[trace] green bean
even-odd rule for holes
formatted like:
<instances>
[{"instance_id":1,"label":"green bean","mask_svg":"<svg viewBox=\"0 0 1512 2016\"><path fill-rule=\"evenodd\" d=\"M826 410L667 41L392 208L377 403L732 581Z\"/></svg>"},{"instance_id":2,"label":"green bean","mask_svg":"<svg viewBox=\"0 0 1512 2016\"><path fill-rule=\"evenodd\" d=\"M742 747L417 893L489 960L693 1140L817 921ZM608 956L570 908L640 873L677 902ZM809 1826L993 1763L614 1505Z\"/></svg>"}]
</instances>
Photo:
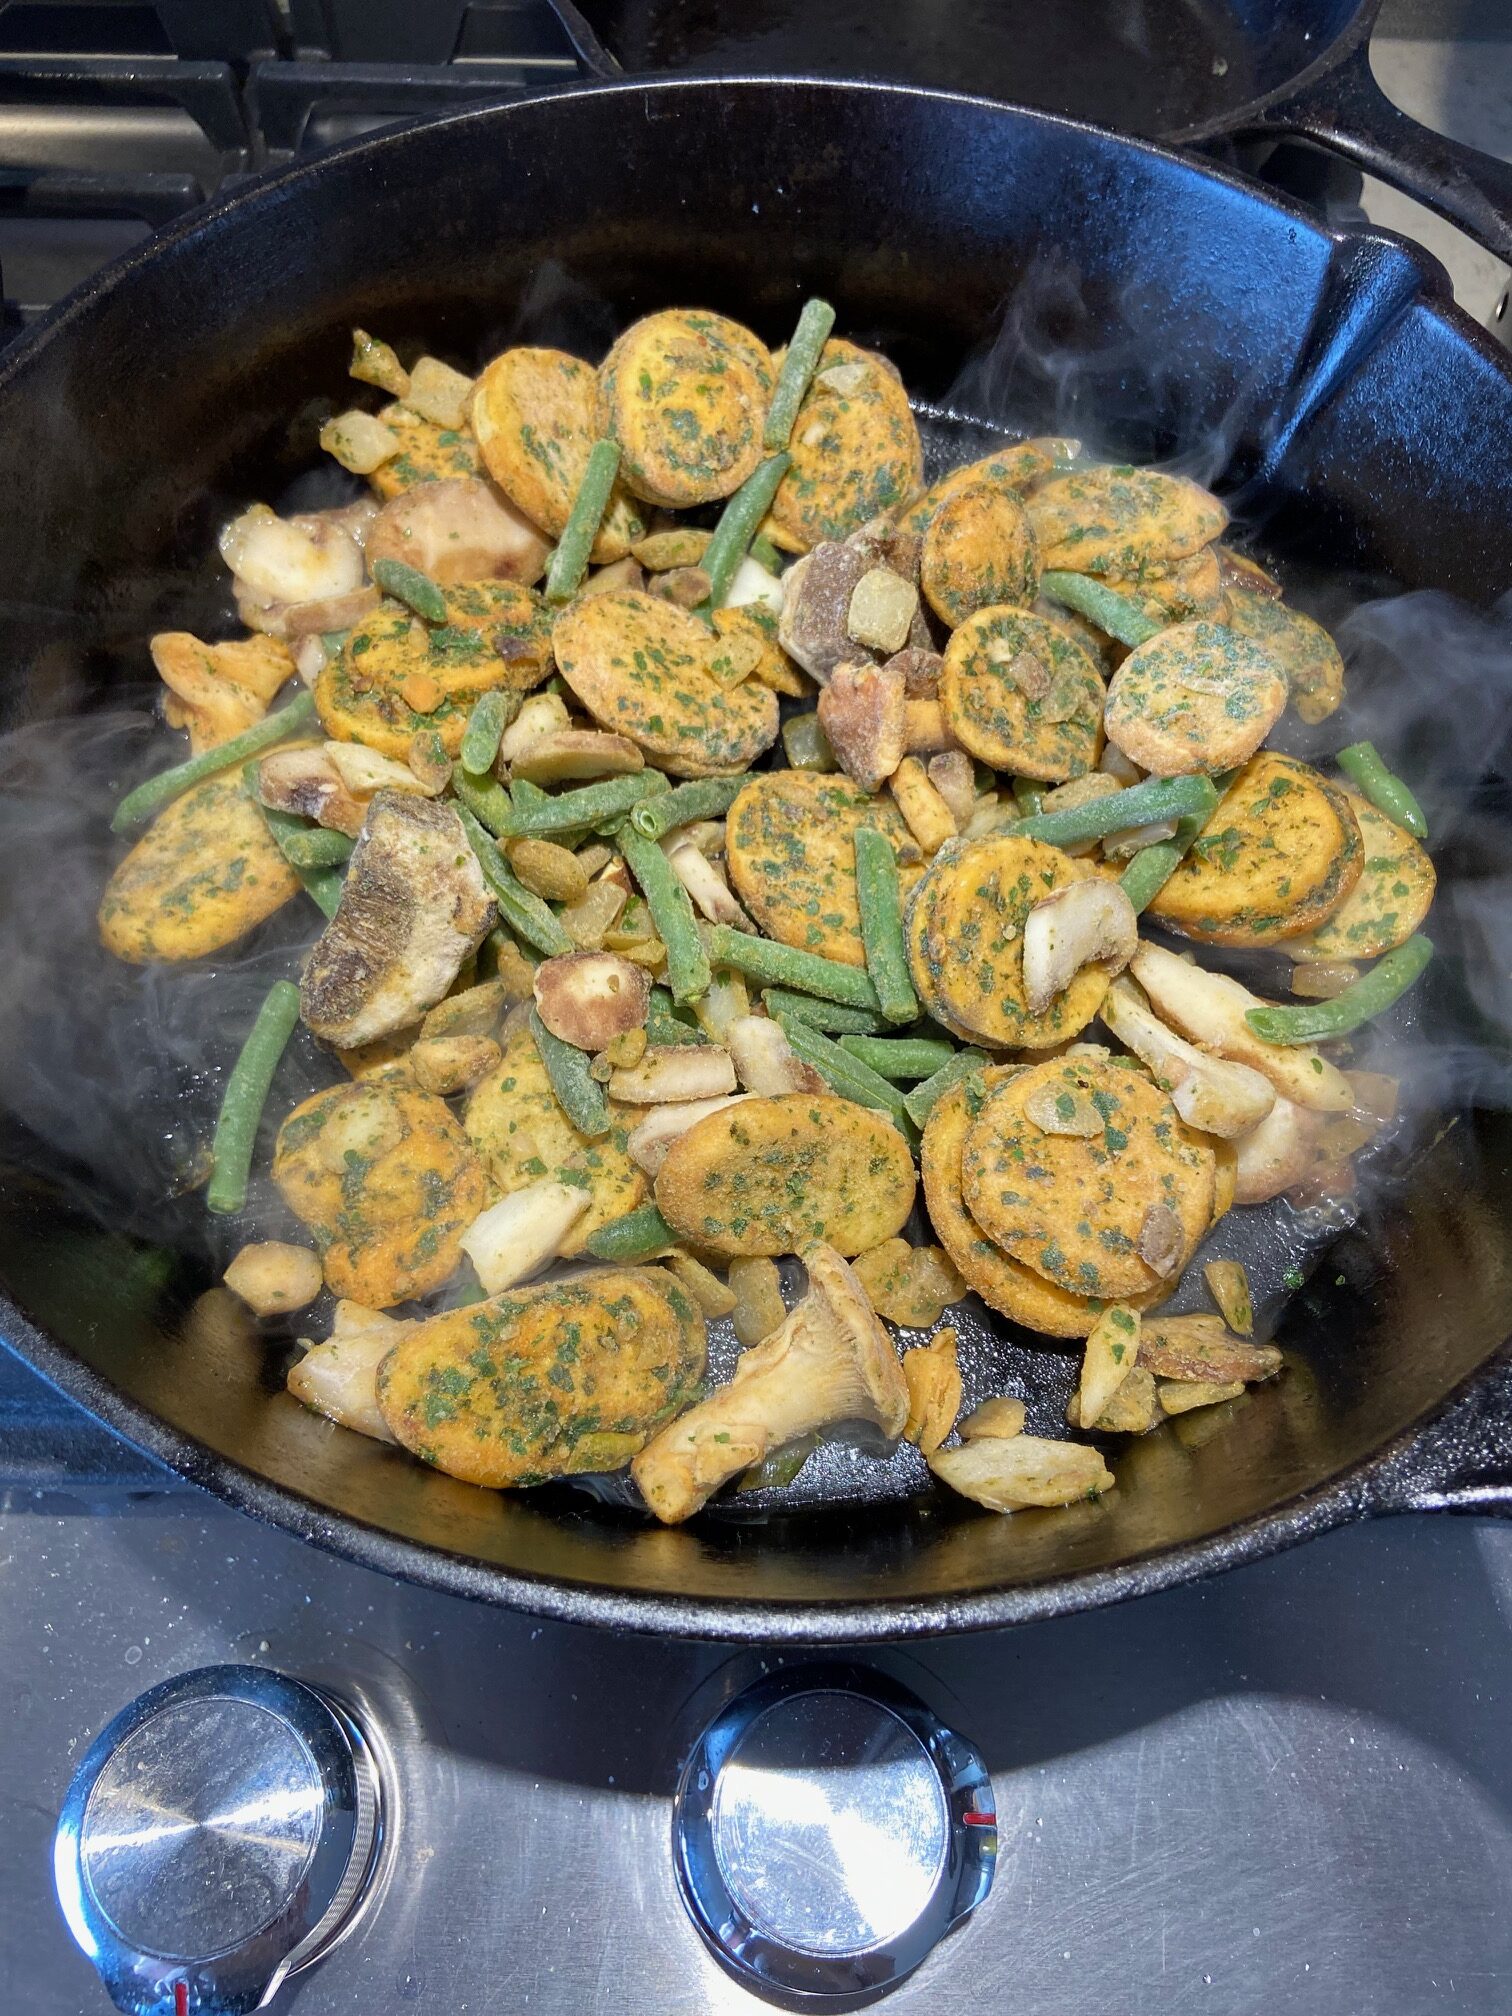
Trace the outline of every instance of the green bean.
<instances>
[{"instance_id":1,"label":"green bean","mask_svg":"<svg viewBox=\"0 0 1512 2016\"><path fill-rule=\"evenodd\" d=\"M1309 1044L1344 1036L1390 1007L1423 974L1435 951L1430 940L1418 933L1388 953L1368 972L1328 1000L1283 1006L1265 1006L1245 1012L1246 1025L1263 1041L1278 1045Z\"/></svg>"},{"instance_id":2,"label":"green bean","mask_svg":"<svg viewBox=\"0 0 1512 2016\"><path fill-rule=\"evenodd\" d=\"M780 576L784 563L784 557L766 535L758 532L751 542L748 555L771 574Z\"/></svg>"},{"instance_id":3,"label":"green bean","mask_svg":"<svg viewBox=\"0 0 1512 2016\"><path fill-rule=\"evenodd\" d=\"M984 1069L991 1061L985 1053L974 1049L959 1051L948 1063L905 1096L904 1105L911 1119L922 1129L938 1100L954 1085Z\"/></svg>"},{"instance_id":4,"label":"green bean","mask_svg":"<svg viewBox=\"0 0 1512 2016\"><path fill-rule=\"evenodd\" d=\"M810 299L803 307L777 379L764 428L763 443L770 451L787 448L792 428L835 322L835 309L818 297Z\"/></svg>"},{"instance_id":5,"label":"green bean","mask_svg":"<svg viewBox=\"0 0 1512 2016\"><path fill-rule=\"evenodd\" d=\"M276 982L264 1000L226 1084L213 1140L212 1171L206 1197L208 1209L222 1215L238 1213L245 1204L256 1136L274 1074L301 1012L299 990L292 982Z\"/></svg>"},{"instance_id":6,"label":"green bean","mask_svg":"<svg viewBox=\"0 0 1512 2016\"><path fill-rule=\"evenodd\" d=\"M653 1203L648 1203L622 1217L601 1226L590 1235L586 1242L587 1249L595 1258L623 1265L633 1265L653 1258L678 1242L678 1237Z\"/></svg>"},{"instance_id":7,"label":"green bean","mask_svg":"<svg viewBox=\"0 0 1512 2016\"><path fill-rule=\"evenodd\" d=\"M1419 802L1406 783L1389 770L1371 741L1362 741L1339 750L1336 759L1340 768L1349 776L1368 800L1390 819L1422 842L1428 838L1426 820Z\"/></svg>"},{"instance_id":8,"label":"green bean","mask_svg":"<svg viewBox=\"0 0 1512 2016\"><path fill-rule=\"evenodd\" d=\"M806 712L791 716L783 722L781 733L789 768L820 773L834 773L839 767L833 748L816 712Z\"/></svg>"},{"instance_id":9,"label":"green bean","mask_svg":"<svg viewBox=\"0 0 1512 2016\"><path fill-rule=\"evenodd\" d=\"M306 826L279 842L286 859L297 870L301 868L318 869L339 867L349 859L355 845L354 840L341 832Z\"/></svg>"},{"instance_id":10,"label":"green bean","mask_svg":"<svg viewBox=\"0 0 1512 2016\"><path fill-rule=\"evenodd\" d=\"M1146 909L1186 856L1211 815L1204 810L1178 820L1175 832L1170 840L1154 843L1139 850L1131 859L1119 878L1137 916Z\"/></svg>"},{"instance_id":11,"label":"green bean","mask_svg":"<svg viewBox=\"0 0 1512 2016\"><path fill-rule=\"evenodd\" d=\"M710 581L710 594L699 610L703 615L722 606L734 576L792 461L785 451L765 460L727 501L700 564Z\"/></svg>"},{"instance_id":12,"label":"green bean","mask_svg":"<svg viewBox=\"0 0 1512 2016\"><path fill-rule=\"evenodd\" d=\"M510 794L493 776L471 774L458 765L452 773L452 788L457 801L488 831L497 837L511 836L514 832L515 803ZM514 786L516 795L521 787Z\"/></svg>"},{"instance_id":13,"label":"green bean","mask_svg":"<svg viewBox=\"0 0 1512 2016\"><path fill-rule=\"evenodd\" d=\"M648 839L657 840L672 829L695 821L723 816L750 778L743 775L735 777L717 777L685 783L649 800L638 802L631 809L630 820L636 831Z\"/></svg>"},{"instance_id":14,"label":"green bean","mask_svg":"<svg viewBox=\"0 0 1512 2016\"><path fill-rule=\"evenodd\" d=\"M588 565L591 551L618 472L621 451L618 442L605 439L593 443L566 525L550 560L544 592L548 602L565 603L577 592Z\"/></svg>"},{"instance_id":15,"label":"green bean","mask_svg":"<svg viewBox=\"0 0 1512 2016\"><path fill-rule=\"evenodd\" d=\"M712 974L688 894L658 844L627 826L619 836L622 856L643 893L656 933L667 949L667 980L674 1002L680 1004L703 996L711 984Z\"/></svg>"},{"instance_id":16,"label":"green bean","mask_svg":"<svg viewBox=\"0 0 1512 2016\"><path fill-rule=\"evenodd\" d=\"M787 1487L795 1480L818 1444L818 1434L810 1433L776 1449L759 1462L748 1467L741 1475L735 1488L738 1495L758 1490Z\"/></svg>"},{"instance_id":17,"label":"green bean","mask_svg":"<svg viewBox=\"0 0 1512 2016\"><path fill-rule=\"evenodd\" d=\"M901 896L896 857L890 843L880 831L862 825L854 834L855 870L862 936L868 970L884 1013L894 1024L916 1020L920 1009L910 975L903 933Z\"/></svg>"},{"instance_id":18,"label":"green bean","mask_svg":"<svg viewBox=\"0 0 1512 2016\"><path fill-rule=\"evenodd\" d=\"M683 1044L702 1045L706 1040L702 1032L682 1019L676 1012L671 993L665 988L655 984L650 991L646 1027L647 1041L653 1045Z\"/></svg>"},{"instance_id":19,"label":"green bean","mask_svg":"<svg viewBox=\"0 0 1512 2016\"><path fill-rule=\"evenodd\" d=\"M1100 838L1111 833L1193 813L1209 816L1218 801L1218 793L1208 776L1188 775L1168 778L1155 777L1076 806L1039 814L1020 823L1014 834L1062 846Z\"/></svg>"},{"instance_id":20,"label":"green bean","mask_svg":"<svg viewBox=\"0 0 1512 2016\"><path fill-rule=\"evenodd\" d=\"M1021 819L1039 816L1044 796L1049 787L1037 780L1016 776L1012 781L1012 789L1015 805Z\"/></svg>"},{"instance_id":21,"label":"green bean","mask_svg":"<svg viewBox=\"0 0 1512 2016\"><path fill-rule=\"evenodd\" d=\"M121 833L138 823L204 779L243 762L313 720L315 712L314 696L306 692L233 738L145 781L119 802L111 822L112 831Z\"/></svg>"},{"instance_id":22,"label":"green bean","mask_svg":"<svg viewBox=\"0 0 1512 2016\"><path fill-rule=\"evenodd\" d=\"M576 1130L591 1139L601 1138L609 1133L610 1123L606 1099L603 1090L590 1074L590 1058L586 1052L559 1038L546 1028L533 1006L528 1017L531 1033L546 1070L556 1102Z\"/></svg>"},{"instance_id":23,"label":"green bean","mask_svg":"<svg viewBox=\"0 0 1512 2016\"><path fill-rule=\"evenodd\" d=\"M382 591L403 603L426 622L436 626L448 622L448 610L443 592L434 581L420 570L402 561L380 558L372 563L371 572L374 582Z\"/></svg>"},{"instance_id":24,"label":"green bean","mask_svg":"<svg viewBox=\"0 0 1512 2016\"><path fill-rule=\"evenodd\" d=\"M716 966L729 966L766 986L794 989L857 1008L880 1012L882 1006L869 976L860 969L722 925L712 925L708 934L709 957Z\"/></svg>"},{"instance_id":25,"label":"green bean","mask_svg":"<svg viewBox=\"0 0 1512 2016\"><path fill-rule=\"evenodd\" d=\"M511 718L510 701L514 700L514 712L519 712L520 698L499 688L482 694L471 709L460 747L461 768L477 777L483 777L491 773L499 748L501 737Z\"/></svg>"},{"instance_id":26,"label":"green bean","mask_svg":"<svg viewBox=\"0 0 1512 2016\"><path fill-rule=\"evenodd\" d=\"M621 816L643 799L670 792L664 772L648 768L635 774L618 776L558 794L522 795L521 786L516 785L508 837L539 837L591 826L607 818Z\"/></svg>"},{"instance_id":27,"label":"green bean","mask_svg":"<svg viewBox=\"0 0 1512 2016\"><path fill-rule=\"evenodd\" d=\"M315 866L305 865L294 859L291 849L312 838L314 831L305 820L294 815L262 805L258 795L258 763L254 758L243 766L243 787L256 806L270 835L294 871L306 893L316 902L328 919L335 915L344 886L344 876L336 865Z\"/></svg>"},{"instance_id":28,"label":"green bean","mask_svg":"<svg viewBox=\"0 0 1512 2016\"><path fill-rule=\"evenodd\" d=\"M880 1013L795 992L779 987L769 987L763 990L762 1001L774 1019L790 1016L825 1033L879 1034L894 1027Z\"/></svg>"},{"instance_id":29,"label":"green bean","mask_svg":"<svg viewBox=\"0 0 1512 2016\"><path fill-rule=\"evenodd\" d=\"M926 1079L949 1063L956 1053L954 1045L944 1040L920 1037L887 1038L863 1034L844 1034L839 1039L839 1048L891 1081Z\"/></svg>"},{"instance_id":30,"label":"green bean","mask_svg":"<svg viewBox=\"0 0 1512 2016\"><path fill-rule=\"evenodd\" d=\"M1135 647L1147 641L1168 626L1147 616L1133 598L1096 579L1072 572L1052 570L1041 576L1041 588L1050 598L1082 616L1108 635L1127 645Z\"/></svg>"},{"instance_id":31,"label":"green bean","mask_svg":"<svg viewBox=\"0 0 1512 2016\"><path fill-rule=\"evenodd\" d=\"M824 1035L797 1018L778 1019L794 1055L817 1070L840 1096L885 1113L906 1131L908 1121L903 1096L898 1088Z\"/></svg>"},{"instance_id":32,"label":"green bean","mask_svg":"<svg viewBox=\"0 0 1512 2016\"><path fill-rule=\"evenodd\" d=\"M543 901L528 890L515 877L489 834L465 806L459 806L459 816L497 903L502 920L514 935L548 957L566 954L578 949L564 926Z\"/></svg>"}]
</instances>

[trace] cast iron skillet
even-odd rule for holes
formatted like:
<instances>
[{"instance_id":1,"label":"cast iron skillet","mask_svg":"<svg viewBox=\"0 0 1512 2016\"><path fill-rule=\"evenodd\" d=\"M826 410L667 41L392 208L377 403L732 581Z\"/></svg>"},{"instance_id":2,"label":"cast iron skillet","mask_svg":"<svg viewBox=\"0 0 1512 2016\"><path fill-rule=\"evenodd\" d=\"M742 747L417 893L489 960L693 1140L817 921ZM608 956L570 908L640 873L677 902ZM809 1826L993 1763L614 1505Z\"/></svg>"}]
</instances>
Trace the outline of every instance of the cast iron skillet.
<instances>
[{"instance_id":1,"label":"cast iron skillet","mask_svg":"<svg viewBox=\"0 0 1512 2016\"><path fill-rule=\"evenodd\" d=\"M2 752L0 805L28 812L24 838L3 849L6 966L0 990L0 1322L23 1356L124 1435L239 1506L376 1568L547 1614L691 1634L856 1639L1007 1623L1174 1583L1377 1510L1506 1502L1512 1243L1502 1012L1507 961L1485 900L1512 866L1501 751L1512 660L1482 611L1512 582L1512 366L1449 305L1441 270L1407 244L1369 231L1334 235L1252 187L1164 151L1046 116L919 90L782 79L594 87L387 133L277 175L184 222L83 289L0 366L1 727L146 702L144 637L157 628L227 621L213 533L235 505L282 492L315 459L314 430L341 388L353 322L475 363L510 340L561 341L592 355L634 314L688 300L738 314L776 341L811 291L834 300L846 331L883 343L921 399L1008 428L1077 427L1106 452L1173 459L1218 482L1315 609L1331 594L1435 586L1464 606L1404 604L1418 630L1358 652L1349 733L1372 731L1427 791L1445 890L1434 919L1442 953L1417 1005L1443 1125L1422 1135L1284 1311L1290 1370L1222 1434L1159 1432L1119 1457L1119 1491L1101 1506L996 1519L932 1490L663 1531L566 1491L484 1494L316 1420L279 1391L283 1364L216 1281L199 1198L159 1207L179 1109L202 1121L278 949L249 977L126 975L93 949L92 908L112 851L100 800L162 758L144 716L61 777L37 729ZM164 1008L168 1034L136 1050L112 1017L124 987ZM1075 1360L1004 1339L1002 1366L1048 1380L1060 1406ZM1286 1236L1270 1232L1250 1257L1272 1286ZM218 1055L206 1082L192 1068L206 1024ZM283 1092L317 1068L297 1050Z\"/></svg>"},{"instance_id":2,"label":"cast iron skillet","mask_svg":"<svg viewBox=\"0 0 1512 2016\"><path fill-rule=\"evenodd\" d=\"M1512 166L1447 139L1399 111L1376 85L1367 50L1382 0L1032 0L828 0L816 7L789 0L747 0L733 8L713 0L551 0L581 58L596 75L693 70L701 73L782 72L896 80L991 96L1150 138L1207 147L1221 141L1243 146L1290 134L1340 153L1456 223L1503 259L1512 262Z\"/></svg>"}]
</instances>

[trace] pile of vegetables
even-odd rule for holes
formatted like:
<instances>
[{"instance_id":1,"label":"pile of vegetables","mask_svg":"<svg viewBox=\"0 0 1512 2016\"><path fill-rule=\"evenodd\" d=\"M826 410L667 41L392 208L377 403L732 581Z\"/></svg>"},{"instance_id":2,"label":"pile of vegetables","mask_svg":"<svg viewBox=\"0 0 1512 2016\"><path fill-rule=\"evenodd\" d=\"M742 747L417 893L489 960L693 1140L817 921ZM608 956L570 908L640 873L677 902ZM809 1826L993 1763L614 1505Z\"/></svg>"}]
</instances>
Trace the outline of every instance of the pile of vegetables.
<instances>
[{"instance_id":1,"label":"pile of vegetables","mask_svg":"<svg viewBox=\"0 0 1512 2016\"><path fill-rule=\"evenodd\" d=\"M99 911L103 943L135 963L211 957L302 896L321 914L298 980L275 983L226 1082L206 1203L243 1214L264 1110L298 1024L332 1057L332 1082L281 1119L271 1177L313 1245L253 1240L225 1281L263 1317L336 1297L334 1321L288 1376L306 1406L492 1488L628 1468L657 1519L683 1521L726 1484L789 1482L821 1433L852 1421L915 1443L951 1490L1001 1511L1094 1497L1110 1488L1109 1443L1278 1374L1237 1261L1202 1265L1217 1315L1158 1315L1230 1209L1347 1192L1354 1156L1393 1116L1391 1081L1352 1070L1346 1039L1423 973L1434 878L1421 808L1368 742L1339 749L1335 776L1266 745L1286 710L1321 724L1345 694L1339 652L1258 563L1227 544L1224 506L1183 477L1095 462L1063 438L1016 441L925 486L919 432L894 367L833 334L833 311L810 301L783 352L716 313L664 310L627 328L598 369L560 351L512 348L473 378L355 331L352 376L390 400L331 418L321 444L371 495L286 519L255 503L221 537L246 638L154 637L168 725L188 731L191 754L120 801L115 830L148 828L113 872ZM993 1395L967 1411L948 1309L970 1291L1014 1322L1084 1353L1064 1439L1025 1434L1024 1395ZM1290 960L1292 1003L1266 999L1151 933ZM728 1383L706 1391L706 1322L729 1319L744 1350ZM808 1289L789 1309L776 1262L802 1258Z\"/></svg>"}]
</instances>

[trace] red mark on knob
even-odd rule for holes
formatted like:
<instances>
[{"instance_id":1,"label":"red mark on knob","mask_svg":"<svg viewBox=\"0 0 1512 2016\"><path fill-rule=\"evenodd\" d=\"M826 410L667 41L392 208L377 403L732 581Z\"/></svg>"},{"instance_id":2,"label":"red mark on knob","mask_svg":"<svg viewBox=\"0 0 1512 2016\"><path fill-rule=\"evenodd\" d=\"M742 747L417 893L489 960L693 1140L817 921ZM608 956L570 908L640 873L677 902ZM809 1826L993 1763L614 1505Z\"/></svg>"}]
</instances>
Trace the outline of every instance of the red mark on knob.
<instances>
[{"instance_id":1,"label":"red mark on knob","mask_svg":"<svg viewBox=\"0 0 1512 2016\"><path fill-rule=\"evenodd\" d=\"M180 1979L174 1983L174 2016L188 2016L189 2002L187 1981Z\"/></svg>"},{"instance_id":2,"label":"red mark on knob","mask_svg":"<svg viewBox=\"0 0 1512 2016\"><path fill-rule=\"evenodd\" d=\"M995 1826L995 1813L989 1812L967 1811L961 1815L962 1824L969 1826L984 1827L990 1827Z\"/></svg>"}]
</instances>

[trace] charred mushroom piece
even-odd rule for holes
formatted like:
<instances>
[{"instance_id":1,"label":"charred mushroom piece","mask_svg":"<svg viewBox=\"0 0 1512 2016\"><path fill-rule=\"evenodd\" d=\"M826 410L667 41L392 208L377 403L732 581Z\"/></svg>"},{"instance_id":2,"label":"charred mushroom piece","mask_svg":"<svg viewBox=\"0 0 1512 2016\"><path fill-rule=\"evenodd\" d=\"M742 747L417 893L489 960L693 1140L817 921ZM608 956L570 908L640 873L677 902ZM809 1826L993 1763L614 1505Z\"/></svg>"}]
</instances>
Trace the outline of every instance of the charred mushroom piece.
<instances>
[{"instance_id":1,"label":"charred mushroom piece","mask_svg":"<svg viewBox=\"0 0 1512 2016\"><path fill-rule=\"evenodd\" d=\"M903 671L907 693L908 698L933 700L938 697L939 681L944 664L943 656L932 649L910 644L887 659L885 669Z\"/></svg>"},{"instance_id":2,"label":"charred mushroom piece","mask_svg":"<svg viewBox=\"0 0 1512 2016\"><path fill-rule=\"evenodd\" d=\"M743 1353L731 1381L657 1434L632 1464L632 1474L653 1514L664 1523L678 1523L694 1514L720 1486L776 1449L830 1425L848 1421L868 1421L892 1439L900 1436L909 1414L908 1387L894 1347L844 1259L828 1245L815 1244L801 1254L809 1276L808 1295L767 1339Z\"/></svg>"},{"instance_id":3,"label":"charred mushroom piece","mask_svg":"<svg viewBox=\"0 0 1512 2016\"><path fill-rule=\"evenodd\" d=\"M314 1034L341 1048L354 1048L416 1021L447 993L463 963L491 928L496 913L457 812L443 802L383 791L375 797L350 862L338 910L309 955L301 985L302 1018Z\"/></svg>"},{"instance_id":4,"label":"charred mushroom piece","mask_svg":"<svg viewBox=\"0 0 1512 2016\"><path fill-rule=\"evenodd\" d=\"M823 686L837 665L866 655L850 632L849 622L852 598L865 576L879 564L880 549L876 541L860 535L846 542L822 541L783 574L783 604L778 626L778 641L784 651Z\"/></svg>"},{"instance_id":5,"label":"charred mushroom piece","mask_svg":"<svg viewBox=\"0 0 1512 2016\"><path fill-rule=\"evenodd\" d=\"M440 586L485 579L503 579L531 585L543 575L552 543L490 483L479 477L456 477L412 485L382 508L367 538L367 556L370 570L378 560L396 561L415 568Z\"/></svg>"},{"instance_id":6,"label":"charred mushroom piece","mask_svg":"<svg viewBox=\"0 0 1512 2016\"><path fill-rule=\"evenodd\" d=\"M837 665L816 703L819 719L843 771L868 792L878 791L901 763L907 746L907 701L903 674L872 665Z\"/></svg>"},{"instance_id":7,"label":"charred mushroom piece","mask_svg":"<svg viewBox=\"0 0 1512 2016\"><path fill-rule=\"evenodd\" d=\"M309 818L324 827L355 838L360 832L368 809L365 801L349 790L337 768L323 748L309 747L276 751L263 758L258 768L258 800L266 807Z\"/></svg>"},{"instance_id":8,"label":"charred mushroom piece","mask_svg":"<svg viewBox=\"0 0 1512 2016\"><path fill-rule=\"evenodd\" d=\"M927 1459L932 1472L957 1492L993 1510L1007 1512L1035 1506L1065 1506L1084 1498L1095 1498L1113 1487L1114 1478L1096 1450L1085 1445L1019 1434L1009 1437L979 1434L955 1447L941 1448Z\"/></svg>"},{"instance_id":9,"label":"charred mushroom piece","mask_svg":"<svg viewBox=\"0 0 1512 2016\"><path fill-rule=\"evenodd\" d=\"M1115 974L1128 964L1138 946L1138 922L1129 898L1119 883L1100 877L1071 883L1051 893L1029 910L1023 929L1023 976L1026 1001L1031 1014L1042 1015L1085 966L1097 962Z\"/></svg>"},{"instance_id":10,"label":"charred mushroom piece","mask_svg":"<svg viewBox=\"0 0 1512 2016\"><path fill-rule=\"evenodd\" d=\"M1174 1106L1188 1124L1222 1139L1239 1139L1265 1120L1277 1100L1271 1081L1254 1069L1202 1051L1167 1028L1152 1011L1136 983L1124 975L1115 980L1099 1012L1110 1031L1169 1088Z\"/></svg>"},{"instance_id":11,"label":"charred mushroom piece","mask_svg":"<svg viewBox=\"0 0 1512 2016\"><path fill-rule=\"evenodd\" d=\"M546 959L535 970L533 991L537 1009L547 1030L561 1040L590 1053L601 1051L619 1036L644 1025L649 1004L650 978L643 968L610 952L583 951Z\"/></svg>"}]
</instances>

